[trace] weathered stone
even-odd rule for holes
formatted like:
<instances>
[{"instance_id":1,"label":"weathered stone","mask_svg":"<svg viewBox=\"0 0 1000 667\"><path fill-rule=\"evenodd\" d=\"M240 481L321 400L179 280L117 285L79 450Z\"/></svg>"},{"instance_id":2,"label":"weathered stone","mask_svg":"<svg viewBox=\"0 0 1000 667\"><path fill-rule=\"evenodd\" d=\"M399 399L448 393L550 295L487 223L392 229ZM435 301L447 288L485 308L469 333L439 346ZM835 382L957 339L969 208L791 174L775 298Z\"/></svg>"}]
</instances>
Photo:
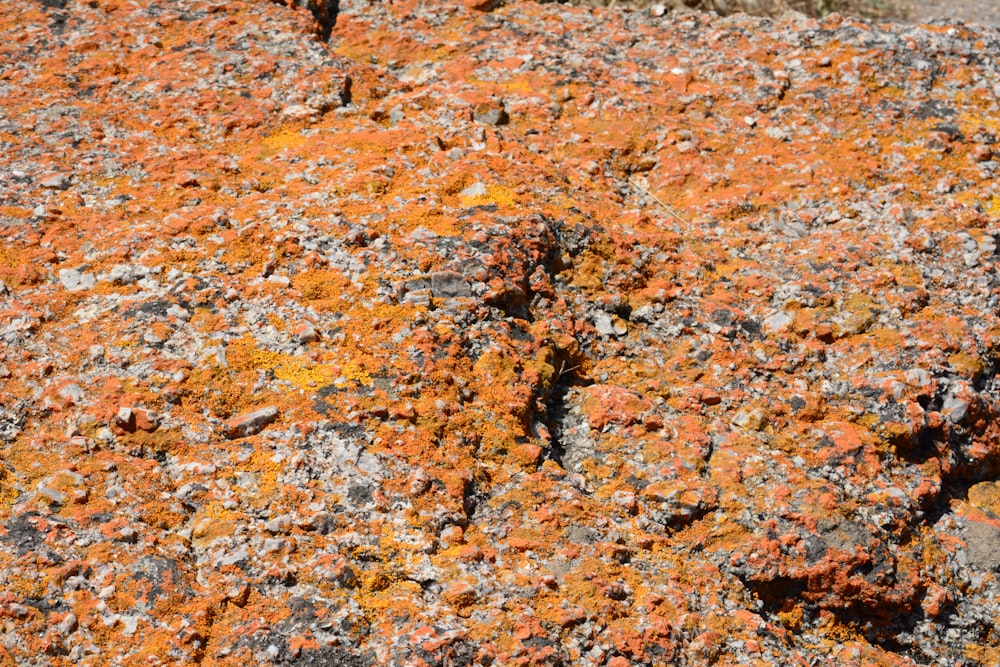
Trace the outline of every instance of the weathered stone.
<instances>
[{"instance_id":1,"label":"weathered stone","mask_svg":"<svg viewBox=\"0 0 1000 667\"><path fill-rule=\"evenodd\" d=\"M276 406L268 406L251 412L243 413L227 421L223 432L227 438L241 438L256 434L278 418L279 410Z\"/></svg>"}]
</instances>

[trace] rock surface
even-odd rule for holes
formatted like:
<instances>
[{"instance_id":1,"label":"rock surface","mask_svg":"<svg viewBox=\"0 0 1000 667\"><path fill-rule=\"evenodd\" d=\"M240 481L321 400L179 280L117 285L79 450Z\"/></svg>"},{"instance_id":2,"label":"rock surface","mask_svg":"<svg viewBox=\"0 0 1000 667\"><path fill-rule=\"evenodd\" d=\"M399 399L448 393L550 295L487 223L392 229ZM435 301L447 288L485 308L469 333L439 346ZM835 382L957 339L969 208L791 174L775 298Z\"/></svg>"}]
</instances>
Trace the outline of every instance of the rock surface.
<instances>
[{"instance_id":1,"label":"rock surface","mask_svg":"<svg viewBox=\"0 0 1000 667\"><path fill-rule=\"evenodd\" d=\"M0 634L0 665L548 665L997 664L1000 531L997 242L1000 192L996 186L1000 32L983 27L874 25L834 16L821 21L498 3L276 3L242 0L0 2Z\"/></svg>"}]
</instances>

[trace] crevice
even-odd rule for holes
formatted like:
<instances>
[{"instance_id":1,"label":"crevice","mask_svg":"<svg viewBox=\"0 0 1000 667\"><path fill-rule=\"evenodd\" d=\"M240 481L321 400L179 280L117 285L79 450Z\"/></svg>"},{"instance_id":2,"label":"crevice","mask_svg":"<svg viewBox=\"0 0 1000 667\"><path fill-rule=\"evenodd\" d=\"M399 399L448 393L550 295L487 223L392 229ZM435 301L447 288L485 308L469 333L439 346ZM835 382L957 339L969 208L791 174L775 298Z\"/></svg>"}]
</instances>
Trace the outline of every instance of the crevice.
<instances>
[{"instance_id":1,"label":"crevice","mask_svg":"<svg viewBox=\"0 0 1000 667\"><path fill-rule=\"evenodd\" d=\"M317 25L317 34L323 42L328 42L336 23L340 8L340 0L271 0L279 4L292 7L300 7L308 10L313 16Z\"/></svg>"},{"instance_id":2,"label":"crevice","mask_svg":"<svg viewBox=\"0 0 1000 667\"><path fill-rule=\"evenodd\" d=\"M550 440L545 456L547 460L551 460L561 468L566 469L565 457L567 453L567 446L565 428L567 424L570 410L567 398L573 388L578 387L589 386L593 382L579 372L580 368L579 362L568 366L572 362L566 359L564 354L563 358L556 360L559 365L558 376L550 391L544 398L544 412L538 416L549 432Z\"/></svg>"},{"instance_id":3,"label":"crevice","mask_svg":"<svg viewBox=\"0 0 1000 667\"><path fill-rule=\"evenodd\" d=\"M921 508L922 512L913 523L917 525L933 525L952 510L953 501L967 500L969 489L977 483L1000 478L1000 448L995 445L977 447L977 442L989 437L990 428L1000 413L1000 406L994 381L1000 369L997 350L987 349L980 356L985 362L983 368L967 381L972 395L959 394L955 384L964 378L945 379L934 394L927 393L917 397L917 402L926 414L937 413L943 422L935 426L925 425L910 436L903 437L893 442L901 460L916 466L922 466L932 459L947 461L946 472L940 475L940 491Z\"/></svg>"},{"instance_id":4,"label":"crevice","mask_svg":"<svg viewBox=\"0 0 1000 667\"><path fill-rule=\"evenodd\" d=\"M565 469L564 457L566 453L561 431L561 426L568 410L565 400L571 386L561 384L553 387L546 402L546 409L544 417L544 422L549 432L550 438L546 459L554 462L561 468Z\"/></svg>"}]
</instances>

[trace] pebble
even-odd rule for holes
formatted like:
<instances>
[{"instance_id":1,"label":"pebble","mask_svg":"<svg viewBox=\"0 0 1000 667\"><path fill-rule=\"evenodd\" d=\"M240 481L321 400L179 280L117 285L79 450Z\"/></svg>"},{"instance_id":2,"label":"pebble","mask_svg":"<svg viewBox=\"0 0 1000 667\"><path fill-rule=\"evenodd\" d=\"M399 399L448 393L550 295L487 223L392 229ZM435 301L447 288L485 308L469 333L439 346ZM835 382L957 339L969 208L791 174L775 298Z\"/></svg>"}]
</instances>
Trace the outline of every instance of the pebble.
<instances>
[{"instance_id":1,"label":"pebble","mask_svg":"<svg viewBox=\"0 0 1000 667\"><path fill-rule=\"evenodd\" d=\"M63 386L59 391L59 396L69 403L79 405L84 403L85 398L85 394L82 388L77 383L71 383Z\"/></svg>"},{"instance_id":2,"label":"pebble","mask_svg":"<svg viewBox=\"0 0 1000 667\"><path fill-rule=\"evenodd\" d=\"M292 516L287 514L277 517L266 522L265 527L270 533L281 533L288 532L292 524Z\"/></svg>"},{"instance_id":3,"label":"pebble","mask_svg":"<svg viewBox=\"0 0 1000 667\"><path fill-rule=\"evenodd\" d=\"M303 323L295 329L294 334L296 341L302 344L318 341L319 337L319 333L313 325L309 323Z\"/></svg>"},{"instance_id":4,"label":"pebble","mask_svg":"<svg viewBox=\"0 0 1000 667\"><path fill-rule=\"evenodd\" d=\"M43 483L41 483L36 487L37 493L40 497L53 504L58 505L64 505L68 499L67 494Z\"/></svg>"},{"instance_id":5,"label":"pebble","mask_svg":"<svg viewBox=\"0 0 1000 667\"><path fill-rule=\"evenodd\" d=\"M594 325L600 335L606 337L614 337L623 336L627 333L628 329L623 323L614 321L611 315L602 311L597 311L593 316Z\"/></svg>"},{"instance_id":6,"label":"pebble","mask_svg":"<svg viewBox=\"0 0 1000 667\"><path fill-rule=\"evenodd\" d=\"M276 420L279 414L279 409L274 406L268 406L254 411L241 414L227 421L223 432L226 437L231 439L247 437L258 433L264 428Z\"/></svg>"},{"instance_id":7,"label":"pebble","mask_svg":"<svg viewBox=\"0 0 1000 667\"><path fill-rule=\"evenodd\" d=\"M70 177L62 173L51 173L53 174L44 175L39 182L39 185L44 188L59 190L65 190L70 187L71 183Z\"/></svg>"},{"instance_id":8,"label":"pebble","mask_svg":"<svg viewBox=\"0 0 1000 667\"><path fill-rule=\"evenodd\" d=\"M431 292L433 297L442 299L459 298L466 298L472 296L470 284L461 274L451 271L441 271L431 274Z\"/></svg>"},{"instance_id":9,"label":"pebble","mask_svg":"<svg viewBox=\"0 0 1000 667\"><path fill-rule=\"evenodd\" d=\"M65 636L74 633L79 626L77 617L73 612L69 612L59 624L58 628L61 634Z\"/></svg>"},{"instance_id":10,"label":"pebble","mask_svg":"<svg viewBox=\"0 0 1000 667\"><path fill-rule=\"evenodd\" d=\"M475 121L487 125L497 126L506 125L509 121L509 115L503 103L498 101L492 101L488 102L484 102L476 106L473 115Z\"/></svg>"},{"instance_id":11,"label":"pebble","mask_svg":"<svg viewBox=\"0 0 1000 667\"><path fill-rule=\"evenodd\" d=\"M460 197L473 199L487 196L488 191L485 185L481 182L477 181L463 189L460 193Z\"/></svg>"}]
</instances>

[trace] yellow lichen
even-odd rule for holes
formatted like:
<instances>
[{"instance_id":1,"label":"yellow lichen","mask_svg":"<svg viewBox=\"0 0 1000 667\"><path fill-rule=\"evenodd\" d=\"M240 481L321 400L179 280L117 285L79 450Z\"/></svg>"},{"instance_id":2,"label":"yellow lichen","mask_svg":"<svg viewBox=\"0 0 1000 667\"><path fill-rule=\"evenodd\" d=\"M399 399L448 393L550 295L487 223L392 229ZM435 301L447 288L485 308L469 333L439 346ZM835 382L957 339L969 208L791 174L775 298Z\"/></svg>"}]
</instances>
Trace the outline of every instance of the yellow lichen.
<instances>
[{"instance_id":1,"label":"yellow lichen","mask_svg":"<svg viewBox=\"0 0 1000 667\"><path fill-rule=\"evenodd\" d=\"M511 189L499 184L486 185L486 192L482 194L471 196L461 196L460 200L462 207L471 207L491 204L495 204L502 207L508 207L516 204L516 195Z\"/></svg>"},{"instance_id":2,"label":"yellow lichen","mask_svg":"<svg viewBox=\"0 0 1000 667\"><path fill-rule=\"evenodd\" d=\"M372 385L372 377L363 367L359 361L351 360L341 366L341 376L347 380L354 383L366 386Z\"/></svg>"},{"instance_id":3,"label":"yellow lichen","mask_svg":"<svg viewBox=\"0 0 1000 667\"><path fill-rule=\"evenodd\" d=\"M984 210L989 214L996 217L1000 217L1000 195L993 195L991 198L983 203Z\"/></svg>"},{"instance_id":4,"label":"yellow lichen","mask_svg":"<svg viewBox=\"0 0 1000 667\"><path fill-rule=\"evenodd\" d=\"M281 127L260 142L261 147L260 158L265 159L273 156L285 149L293 148L301 145L307 140L297 129L286 127Z\"/></svg>"},{"instance_id":5,"label":"yellow lichen","mask_svg":"<svg viewBox=\"0 0 1000 667\"><path fill-rule=\"evenodd\" d=\"M330 383L335 377L331 367L324 364L317 364L304 355L289 355L257 347L256 341L249 334L228 343L226 356L229 367L237 371L260 370L270 371L276 379L285 381L300 389L313 388Z\"/></svg>"}]
</instances>

